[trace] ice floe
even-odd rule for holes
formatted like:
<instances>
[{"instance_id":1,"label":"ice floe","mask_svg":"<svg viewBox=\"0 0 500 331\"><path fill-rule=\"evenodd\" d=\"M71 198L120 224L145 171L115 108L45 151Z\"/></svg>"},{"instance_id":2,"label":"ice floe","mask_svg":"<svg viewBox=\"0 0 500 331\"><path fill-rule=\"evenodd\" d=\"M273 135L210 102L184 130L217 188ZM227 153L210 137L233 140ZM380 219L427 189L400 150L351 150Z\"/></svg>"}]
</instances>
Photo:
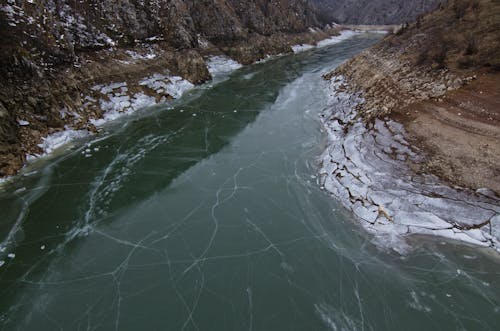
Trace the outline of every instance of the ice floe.
<instances>
[{"instance_id":1,"label":"ice floe","mask_svg":"<svg viewBox=\"0 0 500 331\"><path fill-rule=\"evenodd\" d=\"M339 43L356 35L361 33L356 31L350 30L342 30L338 36L333 36L329 38L319 41L316 46L314 45L308 44L304 44L292 46L292 49L294 53L298 53L306 51L311 49L323 47L328 46Z\"/></svg>"},{"instance_id":2,"label":"ice floe","mask_svg":"<svg viewBox=\"0 0 500 331\"><path fill-rule=\"evenodd\" d=\"M238 69L242 67L242 65L226 56L213 56L208 59L207 64L208 69L211 75L214 77L225 74Z\"/></svg>"},{"instance_id":3,"label":"ice floe","mask_svg":"<svg viewBox=\"0 0 500 331\"><path fill-rule=\"evenodd\" d=\"M194 88L194 84L193 84L179 76L168 76L157 73L144 79L139 82L139 85L148 87L158 93L162 93L165 92L175 98L179 98L187 91Z\"/></svg>"},{"instance_id":4,"label":"ice floe","mask_svg":"<svg viewBox=\"0 0 500 331\"><path fill-rule=\"evenodd\" d=\"M63 146L76 139L85 137L89 135L89 132L86 130L82 130L66 129L66 130L59 132L51 134L43 139L42 143L38 145L43 151L43 155L30 155L27 159L32 159L36 157L43 156L50 154L55 150Z\"/></svg>"},{"instance_id":5,"label":"ice floe","mask_svg":"<svg viewBox=\"0 0 500 331\"><path fill-rule=\"evenodd\" d=\"M349 30L342 30L338 36L334 36L318 42L317 46L319 47L323 47L339 43L356 35L360 33L355 31Z\"/></svg>"},{"instance_id":6,"label":"ice floe","mask_svg":"<svg viewBox=\"0 0 500 331\"><path fill-rule=\"evenodd\" d=\"M179 98L188 91L194 88L194 84L178 76L171 76L167 74L155 73L155 74L145 77L137 82L136 87L143 90L142 92L131 93L127 82L117 82L104 85L96 85L91 89L97 93L94 95L85 97L87 107L92 104L98 105L104 112L102 118L98 119L92 119L91 123L96 126L100 126L141 109L152 106L158 103L167 101L167 95L175 98Z\"/></svg>"},{"instance_id":7,"label":"ice floe","mask_svg":"<svg viewBox=\"0 0 500 331\"><path fill-rule=\"evenodd\" d=\"M449 238L476 245L495 248L500 253L500 201L496 198L464 189L455 189L443 184L432 175L418 175L411 171L406 161L420 162L421 158L405 139L405 132L402 125L391 120L377 120L372 124L365 124L356 118L356 104L363 102L362 96L349 94L339 88L345 83L343 77L334 77L331 82L332 93L328 109L321 113L321 119L328 132L329 140L327 149L321 157L320 184L354 213L364 227L377 236L376 242L398 250L403 237L412 234L434 235Z\"/></svg>"}]
</instances>

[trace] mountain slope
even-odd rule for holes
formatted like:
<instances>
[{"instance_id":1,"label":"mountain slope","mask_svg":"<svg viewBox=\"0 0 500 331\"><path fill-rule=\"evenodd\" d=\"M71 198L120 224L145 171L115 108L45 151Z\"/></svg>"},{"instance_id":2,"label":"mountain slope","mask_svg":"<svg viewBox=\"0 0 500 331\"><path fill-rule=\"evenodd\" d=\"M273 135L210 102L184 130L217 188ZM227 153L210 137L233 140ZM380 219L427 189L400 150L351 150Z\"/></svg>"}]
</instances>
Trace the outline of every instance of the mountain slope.
<instances>
[{"instance_id":1,"label":"mountain slope","mask_svg":"<svg viewBox=\"0 0 500 331\"><path fill-rule=\"evenodd\" d=\"M346 78L350 91L363 94L364 103L358 106L357 118L362 118L368 123L375 119L390 116L404 123L416 148L420 148L426 155L425 163L412 165L416 171L432 173L451 183L476 189L487 187L500 193L500 99L498 91L500 62L500 2L496 0L456 0L448 2L437 10L385 39L377 45L344 64L326 77L342 76Z\"/></svg>"},{"instance_id":2,"label":"mountain slope","mask_svg":"<svg viewBox=\"0 0 500 331\"><path fill-rule=\"evenodd\" d=\"M356 1L348 0L312 0L321 12L320 20L327 22L333 21L343 24L398 24L408 22L412 22L420 15L426 13L435 9L442 0L418 0L414 1L398 0L360 0Z\"/></svg>"},{"instance_id":3,"label":"mountain slope","mask_svg":"<svg viewBox=\"0 0 500 331\"><path fill-rule=\"evenodd\" d=\"M247 39L254 33L268 36L276 33L303 32L309 27L319 25L312 6L306 1L293 0L273 2L258 0L244 2L231 0L160 0L150 1L128 0L91 0L83 2L64 0L10 0L5 4L0 6L0 31L5 42L0 49L0 60L3 68L19 61L29 61L36 65L47 65L73 61L79 52L91 51L114 46L126 46L153 39L163 39L173 48L197 48L201 37L216 44L226 44Z\"/></svg>"}]
</instances>

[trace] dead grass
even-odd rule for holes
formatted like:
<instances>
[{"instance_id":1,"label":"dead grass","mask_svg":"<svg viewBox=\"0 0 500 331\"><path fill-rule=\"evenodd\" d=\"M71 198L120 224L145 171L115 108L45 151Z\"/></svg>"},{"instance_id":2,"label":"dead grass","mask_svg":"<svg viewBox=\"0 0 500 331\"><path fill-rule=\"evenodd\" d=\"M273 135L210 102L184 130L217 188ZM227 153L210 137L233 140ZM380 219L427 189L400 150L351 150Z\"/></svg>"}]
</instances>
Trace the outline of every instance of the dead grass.
<instances>
[{"instance_id":1,"label":"dead grass","mask_svg":"<svg viewBox=\"0 0 500 331\"><path fill-rule=\"evenodd\" d=\"M468 71L486 69L493 71L500 71L500 0L450 0L436 11L423 17L419 17L416 22L403 29L398 33L387 37L380 47L388 47L402 54L408 59L417 65L430 67L434 69L448 68L453 70Z\"/></svg>"}]
</instances>

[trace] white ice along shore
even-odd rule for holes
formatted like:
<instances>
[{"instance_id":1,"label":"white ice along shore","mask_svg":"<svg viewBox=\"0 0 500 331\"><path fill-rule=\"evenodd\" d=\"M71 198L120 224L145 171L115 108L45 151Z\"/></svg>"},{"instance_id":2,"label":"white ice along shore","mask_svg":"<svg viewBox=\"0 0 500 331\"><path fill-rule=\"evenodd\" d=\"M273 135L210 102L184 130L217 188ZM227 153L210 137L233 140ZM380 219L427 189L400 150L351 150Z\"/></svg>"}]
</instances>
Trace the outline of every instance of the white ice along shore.
<instances>
[{"instance_id":1,"label":"white ice along shore","mask_svg":"<svg viewBox=\"0 0 500 331\"><path fill-rule=\"evenodd\" d=\"M242 67L242 64L239 63L226 56L211 56L207 61L207 66L210 73L214 78L222 75L227 74Z\"/></svg>"},{"instance_id":2,"label":"white ice along shore","mask_svg":"<svg viewBox=\"0 0 500 331\"><path fill-rule=\"evenodd\" d=\"M97 127L102 126L121 117L131 114L141 109L152 106L158 103L167 101L168 96L175 98L179 98L185 93L195 87L192 83L178 76L171 76L166 73L158 73L145 77L138 82L133 84L134 90L139 91L134 93L130 92L129 84L125 82L116 82L103 85L97 85L92 88L93 94L81 97L84 100L83 109L99 108L104 111L102 118L91 119L90 122ZM90 131L84 130L74 130L70 126L66 126L64 131L58 132L43 138L42 143L38 145L44 152L40 155L27 155L28 161L44 156L50 155L57 149L71 142L76 139L91 135ZM61 110L61 118L70 115L77 119L81 117L77 114L70 114L65 110Z\"/></svg>"},{"instance_id":3,"label":"white ice along shore","mask_svg":"<svg viewBox=\"0 0 500 331\"><path fill-rule=\"evenodd\" d=\"M407 247L403 238L412 234L435 235L494 249L500 253L500 200L477 192L451 188L441 183L436 177L429 175L418 175L412 172L405 161L410 160L417 162L421 160L405 139L405 131L402 125L391 120L378 120L373 124L366 125L355 119L355 106L363 101L362 97L344 92L339 87L345 84L343 77L335 77L330 81L332 92L328 108L321 113L321 120L328 133L328 147L321 157L320 184L350 210L366 229L375 235L376 243L403 253Z\"/></svg>"},{"instance_id":4,"label":"white ice along shore","mask_svg":"<svg viewBox=\"0 0 500 331\"><path fill-rule=\"evenodd\" d=\"M167 101L169 96L177 99L196 86L179 76L172 76L167 72L154 74L146 77L135 83L119 82L93 86L91 95L82 96L84 109L98 108L104 111L102 118L91 119L90 122L98 128L110 122L144 108L152 106ZM28 155L26 159L30 160L49 155L55 150L77 139L90 135L88 130L74 130L68 125L65 130L45 137L39 146L44 152L40 155ZM242 67L241 64L225 56L213 56L206 61L209 71L213 77L220 77ZM61 117L68 116L67 110L61 110ZM70 114L78 119L78 114ZM131 90L137 91L132 94Z\"/></svg>"},{"instance_id":5,"label":"white ice along shore","mask_svg":"<svg viewBox=\"0 0 500 331\"><path fill-rule=\"evenodd\" d=\"M357 31L349 30L342 30L341 32L340 30L340 35L331 37L320 41L315 45L308 44L304 44L292 46L292 49L294 53L298 53L306 51L311 49L329 46L335 44L339 43L356 35L362 33Z\"/></svg>"}]
</instances>

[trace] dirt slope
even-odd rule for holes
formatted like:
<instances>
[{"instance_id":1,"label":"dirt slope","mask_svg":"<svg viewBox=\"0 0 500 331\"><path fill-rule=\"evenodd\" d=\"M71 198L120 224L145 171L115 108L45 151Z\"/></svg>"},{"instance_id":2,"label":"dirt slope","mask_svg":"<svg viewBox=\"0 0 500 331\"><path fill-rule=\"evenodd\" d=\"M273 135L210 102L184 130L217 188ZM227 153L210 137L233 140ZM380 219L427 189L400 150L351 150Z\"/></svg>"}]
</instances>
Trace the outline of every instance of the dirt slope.
<instances>
[{"instance_id":1,"label":"dirt slope","mask_svg":"<svg viewBox=\"0 0 500 331\"><path fill-rule=\"evenodd\" d=\"M377 45L349 61L330 74L326 78L342 75L347 79L350 91L362 93L366 101L358 108L358 116L368 122L376 118L391 116L403 122L412 141L427 157L423 164L413 165L415 170L433 173L451 183L469 187L473 189L488 188L500 193L500 165L499 108L500 30L500 0L454 0L449 1L434 12L421 18L416 22L387 37Z\"/></svg>"}]
</instances>

